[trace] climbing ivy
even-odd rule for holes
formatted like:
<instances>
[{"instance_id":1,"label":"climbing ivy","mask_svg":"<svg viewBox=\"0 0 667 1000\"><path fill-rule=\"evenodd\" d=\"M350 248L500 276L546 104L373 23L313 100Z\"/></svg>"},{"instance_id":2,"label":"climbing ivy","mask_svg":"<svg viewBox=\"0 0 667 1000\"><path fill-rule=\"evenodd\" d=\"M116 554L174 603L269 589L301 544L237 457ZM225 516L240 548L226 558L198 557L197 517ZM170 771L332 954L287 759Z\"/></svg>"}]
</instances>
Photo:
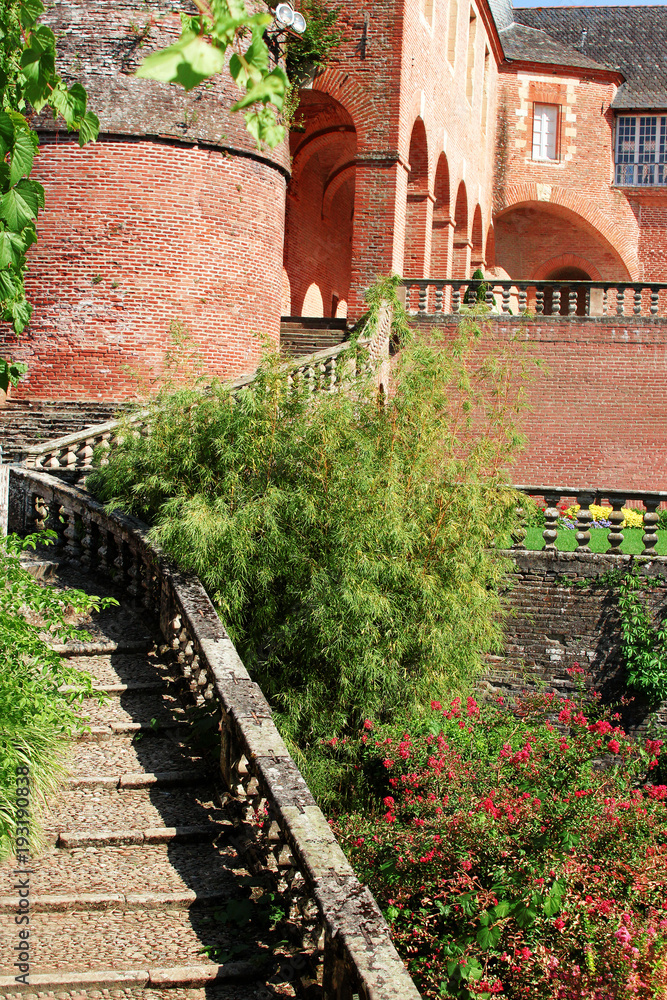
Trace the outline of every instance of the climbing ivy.
<instances>
[{"instance_id":1,"label":"climbing ivy","mask_svg":"<svg viewBox=\"0 0 667 1000\"><path fill-rule=\"evenodd\" d=\"M56 119L62 117L69 131L78 131L80 146L98 137L99 121L88 109L85 89L78 83L68 88L55 70L56 48L53 31L36 21L45 9L40 0L4 0L0 5L0 320L11 323L15 333L20 334L30 320L32 308L25 295L26 252L37 239L36 225L39 209L45 205L42 185L30 177L35 157L39 152L38 138L30 123L31 117L48 106ZM0 388L5 391L17 382L26 369L23 363L0 358Z\"/></svg>"},{"instance_id":2,"label":"climbing ivy","mask_svg":"<svg viewBox=\"0 0 667 1000\"><path fill-rule=\"evenodd\" d=\"M627 573L618 582L618 604L621 622L622 652L626 667L628 685L653 700L667 699L667 622L656 622L642 600L640 592L645 585L635 574Z\"/></svg>"}]
</instances>

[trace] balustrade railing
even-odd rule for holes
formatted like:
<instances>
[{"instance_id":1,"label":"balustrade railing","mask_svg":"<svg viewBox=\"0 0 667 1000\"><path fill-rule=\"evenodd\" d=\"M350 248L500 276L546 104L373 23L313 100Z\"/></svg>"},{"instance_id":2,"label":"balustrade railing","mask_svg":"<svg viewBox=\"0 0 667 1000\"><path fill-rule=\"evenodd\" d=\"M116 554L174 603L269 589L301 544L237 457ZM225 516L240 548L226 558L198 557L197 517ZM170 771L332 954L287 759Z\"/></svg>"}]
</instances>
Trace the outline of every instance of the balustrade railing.
<instances>
[{"instance_id":1,"label":"balustrade railing","mask_svg":"<svg viewBox=\"0 0 667 1000\"><path fill-rule=\"evenodd\" d=\"M408 313L420 315L442 315L457 314L474 305L486 306L490 313L508 316L530 313L540 316L667 316L667 283L653 282L498 280L492 277L477 280L469 279L402 279Z\"/></svg>"},{"instance_id":2,"label":"balustrade railing","mask_svg":"<svg viewBox=\"0 0 667 1000\"><path fill-rule=\"evenodd\" d=\"M131 425L131 434L149 434L147 410L129 415L121 420L116 419L49 441L28 447L23 451L22 464L29 468L47 471L52 474L74 478L91 470L95 448L109 450L119 441L126 426ZM281 367L290 373L290 379L305 379L311 391L334 391L342 378L340 355L350 351L352 346L346 342L294 360ZM253 372L226 383L231 392L251 385L257 374ZM376 339L359 339L358 346L369 351L372 360L377 360Z\"/></svg>"},{"instance_id":3,"label":"balustrade railing","mask_svg":"<svg viewBox=\"0 0 667 1000\"><path fill-rule=\"evenodd\" d=\"M230 797L249 819L260 817L252 850L272 862L281 880L279 888L295 912L300 912L309 941L323 950L323 995L326 1000L348 1000L356 994L362 1000L419 1000L419 995L392 943L386 923L370 891L359 882L273 723L271 710L258 685L252 681L202 585L195 576L179 572L147 539L148 527L134 518L108 513L84 491L38 471L15 466L10 467L9 528L22 534L52 528L57 534L59 551L69 560L82 565L86 571L112 578L127 597L159 614L161 634L172 649L193 694L199 702L217 702L221 712L221 775Z\"/></svg>"},{"instance_id":4,"label":"balustrade railing","mask_svg":"<svg viewBox=\"0 0 667 1000\"><path fill-rule=\"evenodd\" d=\"M579 506L574 524L577 552L589 553L593 518L590 508L594 505L603 506L611 509L603 527L607 529L608 555L620 554L624 538L622 526L626 516L622 511L631 503L641 502L644 510L636 509L636 513L641 514L643 530L642 541L644 557L654 555L658 540L657 529L659 518L658 511L662 503L667 503L667 492L651 492L617 491L605 489L577 489L570 487L552 487L518 485L517 489L535 499L543 499L545 524L542 534L544 541L544 551L555 553L557 549L557 541L560 531L572 531L570 527L563 527L563 502ZM513 550L525 550L526 527L520 525L513 534Z\"/></svg>"}]
</instances>

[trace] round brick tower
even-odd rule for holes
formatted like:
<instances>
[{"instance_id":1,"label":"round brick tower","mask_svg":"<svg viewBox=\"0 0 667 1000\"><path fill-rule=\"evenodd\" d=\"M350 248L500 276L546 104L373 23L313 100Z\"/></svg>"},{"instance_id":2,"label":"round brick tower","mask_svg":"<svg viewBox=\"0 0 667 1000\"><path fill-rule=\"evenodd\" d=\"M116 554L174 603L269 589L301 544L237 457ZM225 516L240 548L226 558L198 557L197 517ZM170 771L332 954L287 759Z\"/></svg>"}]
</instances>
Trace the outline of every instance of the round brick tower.
<instances>
[{"instance_id":1,"label":"round brick tower","mask_svg":"<svg viewBox=\"0 0 667 1000\"><path fill-rule=\"evenodd\" d=\"M78 79L88 91L88 107L101 118L99 142L79 149L77 141L44 115L33 123L40 134L41 151L32 175L45 186L46 206L39 217L39 243L30 250L27 293L34 306L33 321L18 342L5 328L0 335L0 351L29 362L29 375L13 393L13 398L120 400L142 392L162 369L176 330L187 330L193 339L187 350L198 354L206 371L224 377L252 370L264 349L259 333L278 343L286 178L289 162L286 147L259 153L240 116L227 111L240 94L226 75L186 93L179 87L135 78L133 72L147 53L174 40L181 28L172 0L59 0L43 18L56 34L62 76L70 83Z\"/></svg>"}]
</instances>

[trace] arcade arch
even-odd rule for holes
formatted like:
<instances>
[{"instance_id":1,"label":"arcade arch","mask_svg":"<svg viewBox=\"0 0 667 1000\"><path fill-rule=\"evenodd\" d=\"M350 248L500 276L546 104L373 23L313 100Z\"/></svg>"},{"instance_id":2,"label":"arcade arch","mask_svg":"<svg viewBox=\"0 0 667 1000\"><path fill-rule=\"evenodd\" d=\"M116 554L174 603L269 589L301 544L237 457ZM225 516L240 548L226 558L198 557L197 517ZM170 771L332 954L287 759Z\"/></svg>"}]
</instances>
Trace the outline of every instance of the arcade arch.
<instances>
[{"instance_id":1,"label":"arcade arch","mask_svg":"<svg viewBox=\"0 0 667 1000\"><path fill-rule=\"evenodd\" d=\"M468 206L465 182L461 181L458 188L454 216L454 237L453 256L452 277L462 279L468 277L471 244L468 227Z\"/></svg>"},{"instance_id":2,"label":"arcade arch","mask_svg":"<svg viewBox=\"0 0 667 1000\"><path fill-rule=\"evenodd\" d=\"M435 177L431 245L431 261L430 265L431 277L445 279L451 277L452 245L453 230L451 217L449 168L446 156L443 152L439 158Z\"/></svg>"},{"instance_id":3,"label":"arcade arch","mask_svg":"<svg viewBox=\"0 0 667 1000\"><path fill-rule=\"evenodd\" d=\"M428 193L428 152L425 126L422 118L417 118L413 126L408 154L410 169L407 187L405 237L403 271L404 277L423 278L428 276L430 251L430 240L427 240L427 227L429 206Z\"/></svg>"}]
</instances>

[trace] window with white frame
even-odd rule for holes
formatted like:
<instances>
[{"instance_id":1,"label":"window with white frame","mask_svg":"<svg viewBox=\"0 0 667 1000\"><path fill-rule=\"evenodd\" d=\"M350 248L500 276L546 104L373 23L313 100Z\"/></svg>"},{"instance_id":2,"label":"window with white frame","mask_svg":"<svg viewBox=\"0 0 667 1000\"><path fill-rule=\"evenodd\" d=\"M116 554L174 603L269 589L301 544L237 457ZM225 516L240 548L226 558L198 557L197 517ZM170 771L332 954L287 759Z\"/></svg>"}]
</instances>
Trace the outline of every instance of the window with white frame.
<instances>
[{"instance_id":1,"label":"window with white frame","mask_svg":"<svg viewBox=\"0 0 667 1000\"><path fill-rule=\"evenodd\" d=\"M615 183L619 185L638 186L667 184L667 116L618 116L616 122L615 173Z\"/></svg>"},{"instance_id":2,"label":"window with white frame","mask_svg":"<svg viewBox=\"0 0 667 1000\"><path fill-rule=\"evenodd\" d=\"M535 103L533 107L533 147L532 156L533 160L554 161L558 160L558 133L559 113L560 109L558 105Z\"/></svg>"}]
</instances>

